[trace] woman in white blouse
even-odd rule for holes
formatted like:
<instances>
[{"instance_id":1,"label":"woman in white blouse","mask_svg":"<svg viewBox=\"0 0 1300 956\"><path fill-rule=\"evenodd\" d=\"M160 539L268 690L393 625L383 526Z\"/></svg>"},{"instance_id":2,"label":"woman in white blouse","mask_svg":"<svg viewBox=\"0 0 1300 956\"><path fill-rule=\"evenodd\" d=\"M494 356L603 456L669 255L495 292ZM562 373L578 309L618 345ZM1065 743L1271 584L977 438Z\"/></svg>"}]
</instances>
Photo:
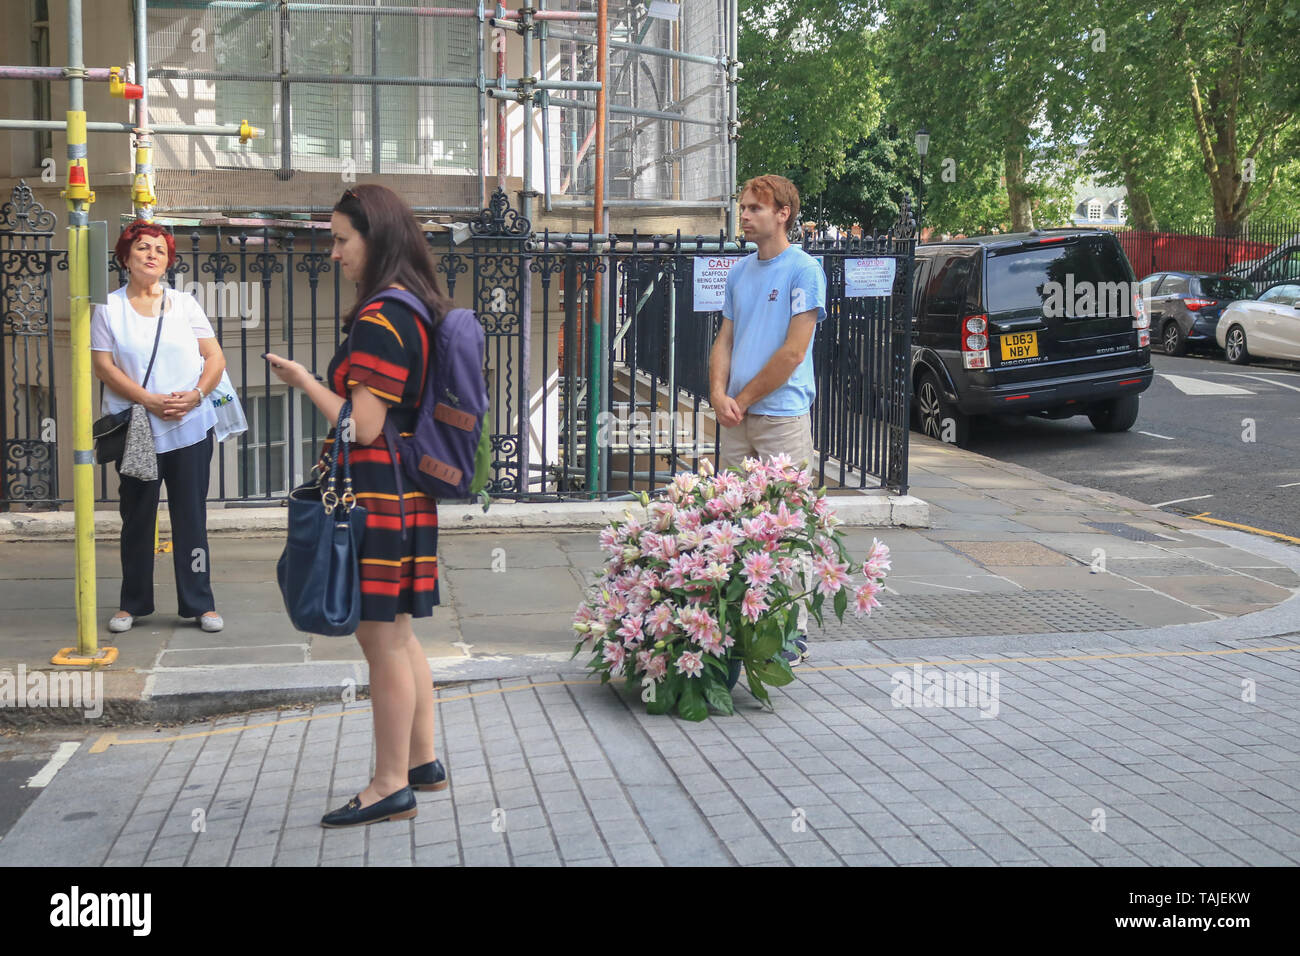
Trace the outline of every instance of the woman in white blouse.
<instances>
[{"instance_id":1,"label":"woman in white blouse","mask_svg":"<svg viewBox=\"0 0 1300 956\"><path fill-rule=\"evenodd\" d=\"M172 533L179 616L198 619L204 631L220 631L225 624L216 610L210 582L211 566L206 529L206 506L216 413L206 397L221 379L226 363L218 341L196 298L162 286L159 280L177 259L173 235L162 226L138 220L124 230L115 247L116 260L129 272L128 284L110 295L108 306L97 306L92 317L91 336L94 374L105 386L102 413L109 414L139 403L147 410L157 453L159 479L146 481L120 474L119 507L123 522L121 538L122 581L118 613L107 624L112 633L128 631L136 618L153 613L154 532L161 484L166 483ZM160 321L157 354L148 381L144 382Z\"/></svg>"}]
</instances>

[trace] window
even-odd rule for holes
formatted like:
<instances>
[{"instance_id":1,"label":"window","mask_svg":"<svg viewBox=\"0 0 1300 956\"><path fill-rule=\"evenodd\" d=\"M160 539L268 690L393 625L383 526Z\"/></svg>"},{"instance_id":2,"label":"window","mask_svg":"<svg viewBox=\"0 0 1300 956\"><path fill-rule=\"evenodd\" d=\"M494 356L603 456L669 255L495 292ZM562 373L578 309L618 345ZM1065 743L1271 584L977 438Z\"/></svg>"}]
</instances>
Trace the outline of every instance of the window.
<instances>
[{"instance_id":1,"label":"window","mask_svg":"<svg viewBox=\"0 0 1300 956\"><path fill-rule=\"evenodd\" d=\"M931 314L955 315L960 311L965 300L967 280L972 271L972 261L969 257L952 256L930 283L928 290L929 305L928 309Z\"/></svg>"},{"instance_id":2,"label":"window","mask_svg":"<svg viewBox=\"0 0 1300 956\"><path fill-rule=\"evenodd\" d=\"M1160 293L1163 296L1178 295L1184 295L1188 294L1189 289L1187 277L1179 275L1172 274L1167 277L1165 283L1161 285Z\"/></svg>"},{"instance_id":3,"label":"window","mask_svg":"<svg viewBox=\"0 0 1300 956\"><path fill-rule=\"evenodd\" d=\"M250 155L265 157L258 165L278 167L285 121L290 129L291 166L300 170L335 171L350 163L354 172L372 172L377 147L383 173L428 172L440 168L470 171L476 167L479 144L477 91L465 88L355 85L344 83L291 83L287 117L279 83L238 79L240 73L278 73L283 68L290 74L474 78L478 23L474 18L383 16L319 11L290 16L288 30L282 32L278 13L272 10L221 17L214 45L215 69L232 76L215 81L217 123L236 126L244 118L262 117L268 135L243 146L226 138L220 144L230 164ZM451 0L442 6L471 9L467 0ZM388 0L391 6L415 6L414 0Z\"/></svg>"},{"instance_id":4,"label":"window","mask_svg":"<svg viewBox=\"0 0 1300 956\"><path fill-rule=\"evenodd\" d=\"M1142 296L1153 296L1158 285L1164 274L1154 274L1142 280L1140 290Z\"/></svg>"},{"instance_id":5,"label":"window","mask_svg":"<svg viewBox=\"0 0 1300 956\"><path fill-rule=\"evenodd\" d=\"M1273 287L1260 296L1259 301L1272 303L1286 306L1290 306L1300 299L1300 286L1287 284Z\"/></svg>"},{"instance_id":6,"label":"window","mask_svg":"<svg viewBox=\"0 0 1300 956\"><path fill-rule=\"evenodd\" d=\"M1087 217L1089 221L1101 221L1103 208L1101 201L1095 199L1088 202L1087 207Z\"/></svg>"},{"instance_id":7,"label":"window","mask_svg":"<svg viewBox=\"0 0 1300 956\"><path fill-rule=\"evenodd\" d=\"M286 395L273 393L269 397L265 394L251 395L245 409L249 427L245 442L240 450L239 471L240 497L252 497L287 492L287 448Z\"/></svg>"},{"instance_id":8,"label":"window","mask_svg":"<svg viewBox=\"0 0 1300 956\"><path fill-rule=\"evenodd\" d=\"M1125 222L1125 204L1123 198L1115 202L1114 206L1116 219L1120 222Z\"/></svg>"},{"instance_id":9,"label":"window","mask_svg":"<svg viewBox=\"0 0 1300 956\"><path fill-rule=\"evenodd\" d=\"M1269 265L1262 279L1266 282L1271 282L1295 278L1300 278L1300 250L1294 250L1280 257Z\"/></svg>"},{"instance_id":10,"label":"window","mask_svg":"<svg viewBox=\"0 0 1300 956\"><path fill-rule=\"evenodd\" d=\"M272 392L269 398L261 389L251 390L245 409L249 429L239 454L239 495L252 497L287 493L293 487L302 484L319 457L323 440L329 431L326 420L306 395L297 392L297 403L290 403L286 392ZM290 424L294 438L293 446L289 445ZM296 453L290 461L290 447L296 448ZM288 417L291 412L294 416L292 423Z\"/></svg>"}]
</instances>

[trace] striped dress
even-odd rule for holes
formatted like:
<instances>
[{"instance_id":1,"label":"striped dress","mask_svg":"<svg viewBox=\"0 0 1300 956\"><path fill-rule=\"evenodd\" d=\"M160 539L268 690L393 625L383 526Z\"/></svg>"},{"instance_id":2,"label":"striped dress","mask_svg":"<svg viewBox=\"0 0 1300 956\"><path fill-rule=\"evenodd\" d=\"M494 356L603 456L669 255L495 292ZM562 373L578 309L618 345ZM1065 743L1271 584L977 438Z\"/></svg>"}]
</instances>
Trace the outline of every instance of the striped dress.
<instances>
[{"instance_id":1,"label":"striped dress","mask_svg":"<svg viewBox=\"0 0 1300 956\"><path fill-rule=\"evenodd\" d=\"M391 453L382 432L370 446L350 446L353 486L359 504L368 510L361 556L362 621L392 622L399 613L425 618L439 602L437 550L438 522L436 500L403 484L407 536L404 541ZM354 385L362 384L389 406L388 416L401 434L411 434L429 360L428 330L405 306L388 300L370 305L360 312L329 366L328 384L335 393L348 398ZM321 454L326 461L332 453L335 431L331 429Z\"/></svg>"}]
</instances>

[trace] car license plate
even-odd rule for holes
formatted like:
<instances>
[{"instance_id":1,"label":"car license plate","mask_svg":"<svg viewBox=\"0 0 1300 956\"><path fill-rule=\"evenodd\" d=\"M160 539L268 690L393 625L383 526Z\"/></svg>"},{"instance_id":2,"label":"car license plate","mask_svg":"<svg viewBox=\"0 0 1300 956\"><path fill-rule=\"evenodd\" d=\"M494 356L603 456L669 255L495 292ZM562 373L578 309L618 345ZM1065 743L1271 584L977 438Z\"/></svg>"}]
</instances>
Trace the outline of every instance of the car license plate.
<instances>
[{"instance_id":1,"label":"car license plate","mask_svg":"<svg viewBox=\"0 0 1300 956\"><path fill-rule=\"evenodd\" d=\"M1001 336L1001 357L1003 361L1038 357L1037 332L1025 332L1023 333L1006 333Z\"/></svg>"}]
</instances>

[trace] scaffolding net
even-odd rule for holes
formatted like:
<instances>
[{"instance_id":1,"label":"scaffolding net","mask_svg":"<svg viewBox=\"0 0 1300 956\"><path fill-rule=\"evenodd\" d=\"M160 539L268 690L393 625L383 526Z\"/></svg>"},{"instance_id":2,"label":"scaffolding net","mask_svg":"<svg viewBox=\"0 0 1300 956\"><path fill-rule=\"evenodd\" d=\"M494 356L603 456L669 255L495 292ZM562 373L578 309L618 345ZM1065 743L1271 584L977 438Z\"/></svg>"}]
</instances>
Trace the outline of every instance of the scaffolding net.
<instances>
[{"instance_id":1,"label":"scaffolding net","mask_svg":"<svg viewBox=\"0 0 1300 956\"><path fill-rule=\"evenodd\" d=\"M411 13L365 12L362 4L330 0L310 4L189 0L148 0L150 118L153 124L253 124L267 134L241 145L236 137L154 136L155 185L161 208L180 211L320 210L332 207L345 184L379 174L415 207L465 211L479 206L483 193L486 143L495 133L496 102L479 93L478 76L493 86L497 67L491 30L480 23L478 0L438 0L436 11L413 0L383 0L382 8L404 8ZM616 199L723 201L730 195L726 67L729 0L653 0L649 3L611 0L607 196ZM591 199L594 184L595 92L555 89L535 98L533 189L559 197ZM547 80L596 81L596 25L590 21L544 21L533 35L534 73ZM595 0L560 0L540 9L596 12ZM519 37L510 35L510 80L519 78ZM512 131L521 129L520 104L509 102ZM508 168L517 175L523 164L513 155Z\"/></svg>"},{"instance_id":2,"label":"scaffolding net","mask_svg":"<svg viewBox=\"0 0 1300 956\"><path fill-rule=\"evenodd\" d=\"M684 0L680 3L612 0L608 6L610 52L607 144L608 196L615 199L722 201L730 195L727 125L727 0ZM564 93L554 97L564 105L551 105L549 159L556 193L590 197L594 182L595 93ZM548 26L547 75L569 80L596 80L596 34L593 22ZM564 0L553 9L595 11L595 0Z\"/></svg>"},{"instance_id":3,"label":"scaffolding net","mask_svg":"<svg viewBox=\"0 0 1300 956\"><path fill-rule=\"evenodd\" d=\"M474 0L438 0L452 15L435 17L355 13L356 3L341 13L326 9L341 0L327 0L306 11L265 3L209 5L189 0L150 0L148 10L151 122L238 125L244 118L267 134L242 146L236 137L156 136L155 143L156 186L163 207L194 206L196 194L250 208L333 206L345 182L378 173L414 205L468 207L478 203L481 145L477 77L480 25ZM385 0L385 7L415 8L415 0ZM325 80L283 82L281 73ZM417 81L448 77L447 85L426 85ZM380 85L364 81L367 76L389 81ZM231 171L239 173L232 196Z\"/></svg>"}]
</instances>

